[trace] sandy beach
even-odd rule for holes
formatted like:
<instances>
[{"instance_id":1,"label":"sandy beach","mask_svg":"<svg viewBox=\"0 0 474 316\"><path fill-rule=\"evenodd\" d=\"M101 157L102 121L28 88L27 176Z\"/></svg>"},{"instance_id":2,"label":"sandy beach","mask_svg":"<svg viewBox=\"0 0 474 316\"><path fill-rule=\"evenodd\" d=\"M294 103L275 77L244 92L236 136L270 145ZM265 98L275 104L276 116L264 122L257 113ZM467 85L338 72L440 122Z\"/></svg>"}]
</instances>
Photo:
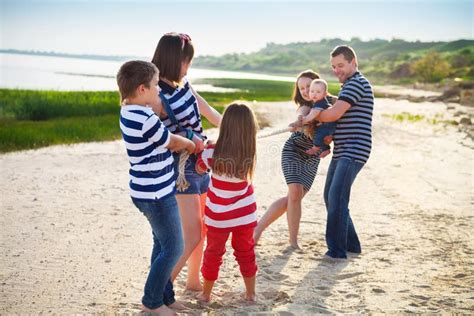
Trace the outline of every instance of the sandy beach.
<instances>
[{"instance_id":1,"label":"sandy beach","mask_svg":"<svg viewBox=\"0 0 474 316\"><path fill-rule=\"evenodd\" d=\"M244 287L231 249L226 253L212 303L197 303L194 293L183 293L184 278L180 276L175 284L178 298L188 306L190 315L307 315L324 313L474 313L474 145L472 140L454 126L441 123L396 121L390 115L406 112L423 115L427 118L451 120L444 103L411 103L404 100L376 99L373 130L374 142L371 157L354 184L350 209L364 252L345 261L331 262L324 260L326 212L322 194L330 157L323 159L313 187L304 200L300 234L302 251L292 251L288 246L286 217L282 217L265 231L256 250L259 269L257 280L258 301L254 304L243 303L240 295ZM0 155L1 226L0 315L51 313L59 314L137 313L149 264L152 239L147 221L132 204L128 192L128 163L123 143L119 141L59 146ZM280 167L280 152L289 133L259 139L257 169L254 181L259 218L274 200L286 194L286 186ZM294 107L290 102L258 103L255 109L272 123L262 134L285 127L294 116ZM215 138L218 131L210 129L208 136Z\"/></svg>"}]
</instances>

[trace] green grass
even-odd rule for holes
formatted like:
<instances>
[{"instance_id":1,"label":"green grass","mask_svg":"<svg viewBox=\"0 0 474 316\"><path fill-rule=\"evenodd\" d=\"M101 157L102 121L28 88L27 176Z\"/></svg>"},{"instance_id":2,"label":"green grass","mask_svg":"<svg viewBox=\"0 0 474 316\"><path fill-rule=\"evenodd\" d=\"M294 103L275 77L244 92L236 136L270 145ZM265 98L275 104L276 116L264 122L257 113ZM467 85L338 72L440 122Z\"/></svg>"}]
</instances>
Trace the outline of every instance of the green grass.
<instances>
[{"instance_id":1,"label":"green grass","mask_svg":"<svg viewBox=\"0 0 474 316\"><path fill-rule=\"evenodd\" d=\"M384 114L381 116L386 117L401 122L405 121L414 123L416 122L425 121L433 125L441 124L446 125L458 125L458 123L454 120L445 120L441 119L441 115L439 114L438 114L431 118L428 118L423 115L416 114L416 115L406 112L400 112L402 113L394 114Z\"/></svg>"},{"instance_id":2,"label":"green grass","mask_svg":"<svg viewBox=\"0 0 474 316\"><path fill-rule=\"evenodd\" d=\"M114 114L108 114L95 117L79 117L55 119L44 121L19 121L11 119L0 119L0 152L5 152L43 147L51 145L76 143L80 142L103 141L120 138L120 133L118 119L118 115Z\"/></svg>"},{"instance_id":3,"label":"green grass","mask_svg":"<svg viewBox=\"0 0 474 316\"><path fill-rule=\"evenodd\" d=\"M81 142L114 140L121 137L119 126L119 92L73 92L0 89L0 152L6 152L44 147L59 144L69 144ZM238 79L217 79L204 81L216 86L240 89L242 91L230 93L221 93L205 92L199 93L222 114L225 105L235 100L260 101L277 101L290 100L293 87L293 83L284 82ZM203 117L203 129L211 128L211 124Z\"/></svg>"},{"instance_id":4,"label":"green grass","mask_svg":"<svg viewBox=\"0 0 474 316\"><path fill-rule=\"evenodd\" d=\"M119 96L118 92L109 92L105 91L95 92L74 92L52 91L18 90L14 89L0 89L0 118L14 118L18 120L30 120L34 121L45 120L60 118L84 116L97 116L117 113L119 106Z\"/></svg>"}]
</instances>

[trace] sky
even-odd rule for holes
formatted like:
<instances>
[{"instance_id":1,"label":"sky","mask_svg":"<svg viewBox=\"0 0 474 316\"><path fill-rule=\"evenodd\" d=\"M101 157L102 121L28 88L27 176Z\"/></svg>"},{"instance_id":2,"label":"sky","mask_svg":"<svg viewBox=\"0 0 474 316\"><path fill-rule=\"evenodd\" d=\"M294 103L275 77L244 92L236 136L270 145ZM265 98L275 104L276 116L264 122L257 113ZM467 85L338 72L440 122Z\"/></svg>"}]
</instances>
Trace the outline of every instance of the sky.
<instances>
[{"instance_id":1,"label":"sky","mask_svg":"<svg viewBox=\"0 0 474 316\"><path fill-rule=\"evenodd\" d=\"M166 32L175 31L189 34L195 46L196 55L221 55L227 53L255 52L269 43L311 42L327 38L339 38L347 40L355 36L365 40L378 38L390 40L394 38L412 41L448 41L460 39L473 39L474 0L394 0L390 1L378 0L353 1L345 0L321 1L316 0L308 1L180 1L140 0L136 1L114 0L0 0L0 48L7 49L50 51L79 54L143 56L152 56L159 39Z\"/></svg>"}]
</instances>

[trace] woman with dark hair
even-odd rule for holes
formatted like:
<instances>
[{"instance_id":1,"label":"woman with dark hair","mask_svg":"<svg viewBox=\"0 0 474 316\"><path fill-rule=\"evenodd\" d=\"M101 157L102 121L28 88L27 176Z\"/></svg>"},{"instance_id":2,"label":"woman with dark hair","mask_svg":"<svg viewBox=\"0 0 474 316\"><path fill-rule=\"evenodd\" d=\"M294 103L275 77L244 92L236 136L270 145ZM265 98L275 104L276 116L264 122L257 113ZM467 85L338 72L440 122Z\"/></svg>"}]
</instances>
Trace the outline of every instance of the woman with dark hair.
<instances>
[{"instance_id":1,"label":"woman with dark hair","mask_svg":"<svg viewBox=\"0 0 474 316\"><path fill-rule=\"evenodd\" d=\"M288 188L288 192L287 196L282 197L273 202L264 215L259 221L254 233L255 245L257 243L263 232L267 227L286 212L288 221L289 237L290 246L295 249L299 249L298 238L298 234L301 215L301 204L304 196L309 191L314 180L317 172L320 160L318 156L308 154L305 152L313 146L312 139L310 138L311 132L303 132L294 127L291 136L285 143L282 152L281 166ZM298 120L303 116L307 115L311 109L312 105L309 95L309 88L312 80L321 78L318 74L311 70L306 70L298 75L295 84L292 98L297 106L297 114ZM322 152L321 158L325 156Z\"/></svg>"},{"instance_id":2,"label":"woman with dark hair","mask_svg":"<svg viewBox=\"0 0 474 316\"><path fill-rule=\"evenodd\" d=\"M215 126L220 126L221 115L204 100L192 87L186 76L194 55L194 47L190 37L184 34L174 32L163 35L158 44L151 62L156 65L160 72L159 84L162 107L158 110L163 122L170 132L184 136L194 142L196 146L195 154L190 156L186 164L185 173L186 179L190 185L186 190L177 192L177 199L184 237L184 252L173 270L171 278L173 282L187 261L188 266L186 288L188 290L201 291L202 287L199 276L199 271L201 264L203 248L203 238L205 234L203 222L203 213L209 181L209 174L198 174L195 169L196 159L196 154L203 150L206 138L204 134L201 119L202 114ZM179 160L179 155L175 155L175 161Z\"/></svg>"}]
</instances>

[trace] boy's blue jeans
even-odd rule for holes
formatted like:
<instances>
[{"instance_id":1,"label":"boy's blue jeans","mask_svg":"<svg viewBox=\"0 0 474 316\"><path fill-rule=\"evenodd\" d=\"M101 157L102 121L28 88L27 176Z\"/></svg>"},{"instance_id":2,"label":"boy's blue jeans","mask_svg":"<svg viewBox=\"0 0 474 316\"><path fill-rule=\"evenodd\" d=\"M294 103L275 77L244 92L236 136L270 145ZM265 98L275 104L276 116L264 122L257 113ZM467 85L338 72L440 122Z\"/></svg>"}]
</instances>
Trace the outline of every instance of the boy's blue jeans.
<instances>
[{"instance_id":1,"label":"boy's blue jeans","mask_svg":"<svg viewBox=\"0 0 474 316\"><path fill-rule=\"evenodd\" d=\"M334 134L336 127L337 122L326 122L328 123L323 123L315 129L313 136L313 144L318 147L320 147L320 152L324 151L328 149L330 149L329 145L325 144L323 139L327 136Z\"/></svg>"},{"instance_id":2,"label":"boy's blue jeans","mask_svg":"<svg viewBox=\"0 0 474 316\"><path fill-rule=\"evenodd\" d=\"M347 258L346 252L361 253L361 248L360 243L349 213L349 204L351 187L357 175L364 165L363 163L347 158L341 158L337 160L332 159L328 171L324 191L324 198L327 210L326 242L328 249L326 255L335 258Z\"/></svg>"},{"instance_id":3,"label":"boy's blue jeans","mask_svg":"<svg viewBox=\"0 0 474 316\"><path fill-rule=\"evenodd\" d=\"M144 293L142 300L142 304L149 309L156 309L164 304L170 305L175 302L173 287L170 278L171 273L180 256L183 254L184 246L181 224L177 202L174 193L162 199L148 202L136 201L132 201L135 205L147 218L151 226L153 235L153 245L150 270L145 284Z\"/></svg>"}]
</instances>

